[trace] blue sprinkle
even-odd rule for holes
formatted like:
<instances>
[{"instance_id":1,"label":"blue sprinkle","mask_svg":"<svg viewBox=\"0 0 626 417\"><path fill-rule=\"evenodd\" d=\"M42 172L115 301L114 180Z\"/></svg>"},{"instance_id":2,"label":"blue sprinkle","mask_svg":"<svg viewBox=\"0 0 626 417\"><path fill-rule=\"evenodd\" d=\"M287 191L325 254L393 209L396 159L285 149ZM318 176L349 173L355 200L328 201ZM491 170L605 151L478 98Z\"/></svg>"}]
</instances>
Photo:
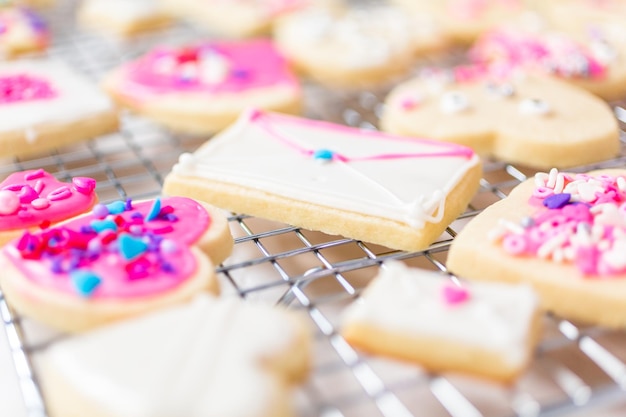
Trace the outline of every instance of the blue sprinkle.
<instances>
[{"instance_id":1,"label":"blue sprinkle","mask_svg":"<svg viewBox=\"0 0 626 417\"><path fill-rule=\"evenodd\" d=\"M127 260L131 260L145 253L148 249L148 245L142 240L125 233L120 235L118 240L119 244L118 248L121 255L123 259Z\"/></svg>"},{"instance_id":2,"label":"blue sprinkle","mask_svg":"<svg viewBox=\"0 0 626 417\"><path fill-rule=\"evenodd\" d=\"M567 193L562 193L558 194L555 194L548 197L543 200L543 205L550 209L558 209L563 207L568 204L571 198L571 194Z\"/></svg>"},{"instance_id":3,"label":"blue sprinkle","mask_svg":"<svg viewBox=\"0 0 626 417\"><path fill-rule=\"evenodd\" d=\"M333 159L334 153L333 151L326 149L320 149L313 152L313 157L314 159L323 160L329 161Z\"/></svg>"},{"instance_id":4,"label":"blue sprinkle","mask_svg":"<svg viewBox=\"0 0 626 417\"><path fill-rule=\"evenodd\" d=\"M160 198L156 198L149 212L146 217L146 221L150 221L155 220L158 216L161 210L161 202Z\"/></svg>"},{"instance_id":5,"label":"blue sprinkle","mask_svg":"<svg viewBox=\"0 0 626 417\"><path fill-rule=\"evenodd\" d=\"M95 220L90 223L90 225L95 232L100 233L106 230L110 230L117 231L118 228L114 221L110 220Z\"/></svg>"},{"instance_id":6,"label":"blue sprinkle","mask_svg":"<svg viewBox=\"0 0 626 417\"><path fill-rule=\"evenodd\" d=\"M126 203L120 200L107 204L106 206L110 214L118 214L123 213L126 209Z\"/></svg>"},{"instance_id":7,"label":"blue sprinkle","mask_svg":"<svg viewBox=\"0 0 626 417\"><path fill-rule=\"evenodd\" d=\"M100 285L102 281L100 277L94 273L90 271L86 270L75 270L70 273L70 278L72 283L77 291L81 296L88 297L93 293L96 288Z\"/></svg>"}]
</instances>

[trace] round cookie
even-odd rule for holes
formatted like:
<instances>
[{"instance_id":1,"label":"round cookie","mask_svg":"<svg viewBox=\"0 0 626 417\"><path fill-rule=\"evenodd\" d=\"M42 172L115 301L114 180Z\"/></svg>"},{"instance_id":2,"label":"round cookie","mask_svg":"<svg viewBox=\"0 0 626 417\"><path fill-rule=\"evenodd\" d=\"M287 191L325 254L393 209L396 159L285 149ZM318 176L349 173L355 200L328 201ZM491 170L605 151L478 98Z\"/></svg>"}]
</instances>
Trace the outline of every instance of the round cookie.
<instances>
[{"instance_id":1,"label":"round cookie","mask_svg":"<svg viewBox=\"0 0 626 417\"><path fill-rule=\"evenodd\" d=\"M77 12L77 19L84 28L91 28L106 33L110 33L125 37L165 27L172 23L172 17L160 8L157 2L153 0L86 0L81 3Z\"/></svg>"},{"instance_id":2,"label":"round cookie","mask_svg":"<svg viewBox=\"0 0 626 417\"><path fill-rule=\"evenodd\" d=\"M213 265L222 261L232 250L233 242L226 219L217 209L186 198L168 198L135 203L118 201L106 205L96 205L91 213L39 232L27 232L4 247L0 253L0 264L4 272L0 280L4 294L17 311L61 330L74 332L81 331L109 322L136 315L186 300L202 291L219 292Z\"/></svg>"},{"instance_id":3,"label":"round cookie","mask_svg":"<svg viewBox=\"0 0 626 417\"><path fill-rule=\"evenodd\" d=\"M568 167L601 161L616 156L619 150L619 129L611 108L603 101L584 90L551 77L505 71L501 74L493 72L493 68L471 66L457 68L449 72L431 73L400 84L386 98L384 111L380 123L383 130L401 135L425 137L469 146L482 155L491 156L503 161L539 168Z\"/></svg>"},{"instance_id":4,"label":"round cookie","mask_svg":"<svg viewBox=\"0 0 626 417\"><path fill-rule=\"evenodd\" d=\"M0 183L0 246L18 237L26 230L36 230L40 228L46 228L89 211L97 203L96 186L95 180L85 177L74 177L71 183L60 182L52 175L41 169L16 172L11 174Z\"/></svg>"},{"instance_id":5,"label":"round cookie","mask_svg":"<svg viewBox=\"0 0 626 417\"><path fill-rule=\"evenodd\" d=\"M260 39L247 41L216 41L175 48L166 47L158 48L110 73L103 81L103 86L117 103L177 131L198 134L212 133L226 126L235 120L242 110L250 106L295 114L300 111L302 97L299 82L289 69L284 59L275 49L270 41Z\"/></svg>"},{"instance_id":6,"label":"round cookie","mask_svg":"<svg viewBox=\"0 0 626 417\"><path fill-rule=\"evenodd\" d=\"M372 6L351 9L312 7L291 14L280 20L276 26L274 36L277 46L292 64L304 73L321 83L344 87L367 87L389 82L394 78L406 74L415 62L415 55L441 50L446 44L435 24L426 18L418 21L410 15L399 9L388 6Z\"/></svg>"},{"instance_id":7,"label":"round cookie","mask_svg":"<svg viewBox=\"0 0 626 417\"><path fill-rule=\"evenodd\" d=\"M464 227L452 243L447 262L448 269L460 277L471 279L529 283L537 290L544 308L566 318L592 324L623 328L626 324L626 217L624 209L626 201L626 170L607 170L593 171L585 174L561 173L554 169L547 173L540 173L516 187L508 197L487 208Z\"/></svg>"}]
</instances>

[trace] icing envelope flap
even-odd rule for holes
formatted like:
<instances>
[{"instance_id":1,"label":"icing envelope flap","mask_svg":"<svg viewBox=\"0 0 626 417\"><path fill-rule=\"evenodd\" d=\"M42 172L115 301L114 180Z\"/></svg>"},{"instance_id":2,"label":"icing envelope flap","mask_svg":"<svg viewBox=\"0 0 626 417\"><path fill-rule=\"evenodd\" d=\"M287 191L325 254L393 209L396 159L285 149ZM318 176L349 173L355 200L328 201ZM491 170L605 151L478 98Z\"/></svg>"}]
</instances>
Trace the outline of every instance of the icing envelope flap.
<instances>
[{"instance_id":1,"label":"icing envelope flap","mask_svg":"<svg viewBox=\"0 0 626 417\"><path fill-rule=\"evenodd\" d=\"M463 177L466 172L480 163L478 157L469 149L459 145L397 136L288 116L251 110L240 117L238 122L192 154L183 154L174 169L174 173L185 176L194 176L227 183L235 183L275 194L318 204L395 220L420 228L426 221L437 222L447 195Z\"/></svg>"}]
</instances>

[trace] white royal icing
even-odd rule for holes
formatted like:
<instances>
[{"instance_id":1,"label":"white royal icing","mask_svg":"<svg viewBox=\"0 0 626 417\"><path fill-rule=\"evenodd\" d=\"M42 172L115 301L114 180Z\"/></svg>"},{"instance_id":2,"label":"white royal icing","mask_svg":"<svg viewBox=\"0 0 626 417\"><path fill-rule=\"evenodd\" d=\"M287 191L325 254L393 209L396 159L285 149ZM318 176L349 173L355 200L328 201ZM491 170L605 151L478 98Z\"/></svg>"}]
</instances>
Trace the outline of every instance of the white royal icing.
<instances>
[{"instance_id":1,"label":"white royal icing","mask_svg":"<svg viewBox=\"0 0 626 417\"><path fill-rule=\"evenodd\" d=\"M263 361L285 351L295 342L294 324L279 310L266 306L248 304L236 299L217 299L203 294L187 304L102 328L57 342L36 359L47 365L42 369L53 369L80 395L105 414L121 417L144 416L179 417L233 416L244 417L264 416L277 389L277 376L263 367Z\"/></svg>"},{"instance_id":2,"label":"white royal icing","mask_svg":"<svg viewBox=\"0 0 626 417\"><path fill-rule=\"evenodd\" d=\"M113 110L113 105L110 99L95 85L60 62L51 60L39 59L41 60L26 60L3 63L0 67L0 77L25 74L46 80L57 94L54 98L0 104L0 132L26 130L40 124L69 123L94 116ZM30 133L29 138L36 141L36 137Z\"/></svg>"},{"instance_id":3,"label":"white royal icing","mask_svg":"<svg viewBox=\"0 0 626 417\"><path fill-rule=\"evenodd\" d=\"M130 23L157 15L161 14L158 6L158 2L153 0L87 0L83 6L83 12L95 15L107 16L121 22Z\"/></svg>"},{"instance_id":4,"label":"white royal icing","mask_svg":"<svg viewBox=\"0 0 626 417\"><path fill-rule=\"evenodd\" d=\"M250 112L242 115L236 124L224 131L193 154L183 154L172 170L178 175L196 177L244 186L282 196L342 210L395 220L420 229L427 222L439 222L443 213L446 196L473 166L479 164L479 159L470 149L453 144L401 137L283 115L260 112ZM321 149L329 150L353 160L343 161L336 159L324 164L310 155L304 155L302 150L316 151ZM404 155L464 151L466 156L434 156L379 159L381 155ZM287 138L288 143L279 138Z\"/></svg>"},{"instance_id":5,"label":"white royal icing","mask_svg":"<svg viewBox=\"0 0 626 417\"><path fill-rule=\"evenodd\" d=\"M416 337L440 338L449 342L458 342L461 349L465 345L498 352L512 364L521 364L527 355L527 351L530 326L538 306L538 299L530 287L525 285L512 285L497 283L481 283L463 284L469 292L468 300L453 304L446 303L442 296L443 286L452 284L436 272L411 268L398 261L388 262L362 294L360 298L346 309L342 318L343 325L362 323Z\"/></svg>"}]
</instances>

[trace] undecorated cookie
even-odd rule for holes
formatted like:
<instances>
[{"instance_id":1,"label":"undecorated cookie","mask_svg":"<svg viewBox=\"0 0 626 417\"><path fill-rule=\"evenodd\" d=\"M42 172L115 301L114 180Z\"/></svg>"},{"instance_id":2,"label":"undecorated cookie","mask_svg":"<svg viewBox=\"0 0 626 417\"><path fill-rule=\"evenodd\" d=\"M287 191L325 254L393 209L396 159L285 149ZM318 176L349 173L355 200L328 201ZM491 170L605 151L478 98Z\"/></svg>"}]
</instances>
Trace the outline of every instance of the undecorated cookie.
<instances>
[{"instance_id":1,"label":"undecorated cookie","mask_svg":"<svg viewBox=\"0 0 626 417\"><path fill-rule=\"evenodd\" d=\"M0 156L12 156L38 153L115 131L118 127L118 116L111 100L93 84L60 62L43 59L39 60L25 60L0 63Z\"/></svg>"},{"instance_id":2,"label":"undecorated cookie","mask_svg":"<svg viewBox=\"0 0 626 417\"><path fill-rule=\"evenodd\" d=\"M47 48L49 41L49 32L47 26L41 17L36 12L24 7L3 7L0 3L0 59L7 58L13 58L20 55L30 53L41 52Z\"/></svg>"},{"instance_id":3,"label":"undecorated cookie","mask_svg":"<svg viewBox=\"0 0 626 417\"><path fill-rule=\"evenodd\" d=\"M91 210L97 201L97 196L95 191L96 183L95 179L84 177L73 177L71 183L60 182L52 175L41 169L16 172L11 174L0 183L0 246L18 237L26 230L45 229L57 223L67 220Z\"/></svg>"},{"instance_id":4,"label":"undecorated cookie","mask_svg":"<svg viewBox=\"0 0 626 417\"><path fill-rule=\"evenodd\" d=\"M189 417L227 416L232 417L287 417L292 415L290 386L305 379L310 365L310 337L304 323L292 313L267 306L248 304L236 299L219 299L201 294L190 302L58 341L34 357L50 417L134 417L138 416Z\"/></svg>"},{"instance_id":5,"label":"undecorated cookie","mask_svg":"<svg viewBox=\"0 0 626 417\"><path fill-rule=\"evenodd\" d=\"M529 286L488 283L464 283L460 287L439 273L408 267L397 261L384 263L378 276L371 282L358 299L344 313L341 333L350 344L368 352L417 363L434 372L460 372L504 382L512 382L524 371L531 359L540 331L540 317L537 297Z\"/></svg>"},{"instance_id":6,"label":"undecorated cookie","mask_svg":"<svg viewBox=\"0 0 626 417\"><path fill-rule=\"evenodd\" d=\"M138 59L124 65L107 76L103 83L104 87L117 103L177 131L200 134L212 133L232 123L243 110L249 106L291 113L299 112L301 104L301 90L298 80L291 72L284 59L276 50L270 41L260 39L247 41L218 41L201 43L185 47L167 47L157 48Z\"/></svg>"},{"instance_id":7,"label":"undecorated cookie","mask_svg":"<svg viewBox=\"0 0 626 417\"><path fill-rule=\"evenodd\" d=\"M531 283L539 293L543 307L565 318L613 327L623 327L626 323L626 194L626 170L593 171L587 174L561 173L552 169L549 174L540 173L516 187L507 198L489 207L467 224L454 240L449 253L447 265L452 272L466 279Z\"/></svg>"},{"instance_id":8,"label":"undecorated cookie","mask_svg":"<svg viewBox=\"0 0 626 417\"><path fill-rule=\"evenodd\" d=\"M422 76L398 85L386 98L384 111L380 123L383 130L396 134L427 137L468 146L480 154L508 162L543 169L577 166L605 160L617 156L619 149L619 128L611 108L603 101L586 91L551 77L505 71L501 75L481 66L457 67L450 72L434 73Z\"/></svg>"},{"instance_id":9,"label":"undecorated cookie","mask_svg":"<svg viewBox=\"0 0 626 417\"><path fill-rule=\"evenodd\" d=\"M164 194L191 196L229 210L287 223L306 228L380 244L396 249L413 250L424 249L437 238L454 219L464 211L478 187L481 174L480 159L469 149L458 145L411 138L400 137L323 122L255 110L243 114L236 123L213 138L192 154L183 154L164 182Z\"/></svg>"},{"instance_id":10,"label":"undecorated cookie","mask_svg":"<svg viewBox=\"0 0 626 417\"><path fill-rule=\"evenodd\" d=\"M4 294L17 311L64 331L82 331L105 323L140 314L189 299L201 291L219 292L213 265L222 261L231 251L233 243L226 218L217 209L186 198L174 197L134 203L130 200L96 205L91 213L39 232L26 232L19 238L6 245L0 253L0 266L3 271L0 281Z\"/></svg>"},{"instance_id":11,"label":"undecorated cookie","mask_svg":"<svg viewBox=\"0 0 626 417\"><path fill-rule=\"evenodd\" d=\"M81 4L77 12L77 17L82 26L100 31L106 33L110 33L122 36L130 36L149 31L165 27L172 23L172 18L159 6L157 1L153 0L85 0Z\"/></svg>"}]
</instances>

